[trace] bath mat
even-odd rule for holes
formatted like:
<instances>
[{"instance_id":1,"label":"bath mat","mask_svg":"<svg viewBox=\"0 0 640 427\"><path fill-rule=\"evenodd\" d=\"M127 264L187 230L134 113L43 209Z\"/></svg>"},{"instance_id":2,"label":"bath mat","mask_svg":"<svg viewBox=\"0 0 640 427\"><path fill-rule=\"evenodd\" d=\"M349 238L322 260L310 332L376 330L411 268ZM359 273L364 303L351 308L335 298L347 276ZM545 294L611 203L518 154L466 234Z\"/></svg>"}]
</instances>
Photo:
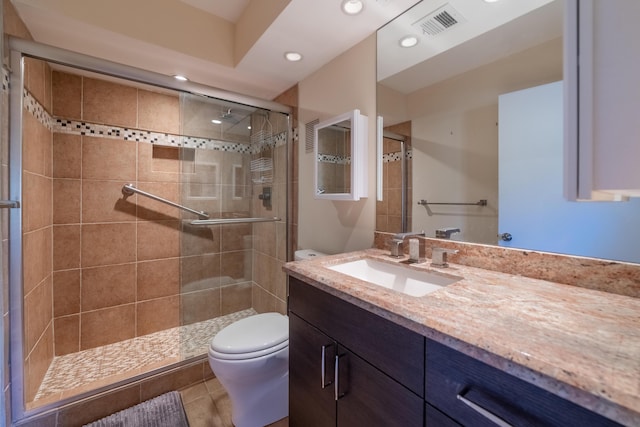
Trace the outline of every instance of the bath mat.
<instances>
[{"instance_id":1,"label":"bath mat","mask_svg":"<svg viewBox=\"0 0 640 427\"><path fill-rule=\"evenodd\" d=\"M101 419L86 425L82 427L189 427L184 410L179 392L172 391Z\"/></svg>"}]
</instances>

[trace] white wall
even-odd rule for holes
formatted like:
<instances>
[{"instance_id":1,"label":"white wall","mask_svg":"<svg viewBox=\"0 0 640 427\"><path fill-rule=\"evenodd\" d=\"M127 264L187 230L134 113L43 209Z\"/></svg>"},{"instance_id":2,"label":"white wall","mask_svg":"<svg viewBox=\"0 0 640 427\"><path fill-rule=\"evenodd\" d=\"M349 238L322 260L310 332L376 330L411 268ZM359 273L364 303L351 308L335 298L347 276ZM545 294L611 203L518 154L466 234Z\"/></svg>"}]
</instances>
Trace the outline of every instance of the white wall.
<instances>
[{"instance_id":1,"label":"white wall","mask_svg":"<svg viewBox=\"0 0 640 427\"><path fill-rule=\"evenodd\" d=\"M374 34L363 41L299 83L299 193L298 244L299 248L309 248L332 254L372 247L375 224L375 153L376 81L376 42ZM359 109L363 115L368 117L369 130L368 153L368 198L356 202L350 201L337 201L315 200L313 189L313 153L305 153L305 124L315 119L322 120L354 109Z\"/></svg>"}]
</instances>

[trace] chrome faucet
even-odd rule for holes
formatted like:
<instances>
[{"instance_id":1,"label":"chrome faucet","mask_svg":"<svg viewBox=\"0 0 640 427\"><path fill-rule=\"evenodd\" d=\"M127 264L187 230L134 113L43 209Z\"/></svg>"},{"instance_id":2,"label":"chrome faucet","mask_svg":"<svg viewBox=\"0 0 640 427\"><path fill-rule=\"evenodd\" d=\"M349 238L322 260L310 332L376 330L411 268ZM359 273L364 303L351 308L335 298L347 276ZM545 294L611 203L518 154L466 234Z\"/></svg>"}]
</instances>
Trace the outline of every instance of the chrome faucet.
<instances>
[{"instance_id":1,"label":"chrome faucet","mask_svg":"<svg viewBox=\"0 0 640 427\"><path fill-rule=\"evenodd\" d=\"M440 229L436 229L436 238L450 239L452 234L461 232L459 228L438 228Z\"/></svg>"},{"instance_id":2,"label":"chrome faucet","mask_svg":"<svg viewBox=\"0 0 640 427\"><path fill-rule=\"evenodd\" d=\"M447 258L447 254L454 254L458 253L458 250L447 249L443 248L432 248L432 261L431 266L436 267L444 268L448 267Z\"/></svg>"},{"instance_id":3,"label":"chrome faucet","mask_svg":"<svg viewBox=\"0 0 640 427\"><path fill-rule=\"evenodd\" d=\"M402 257L404 254L403 244L405 239L408 237L417 236L427 236L423 230L419 232L414 232L396 233L390 241L390 256L397 258ZM421 245L421 251L423 251L423 245Z\"/></svg>"}]
</instances>

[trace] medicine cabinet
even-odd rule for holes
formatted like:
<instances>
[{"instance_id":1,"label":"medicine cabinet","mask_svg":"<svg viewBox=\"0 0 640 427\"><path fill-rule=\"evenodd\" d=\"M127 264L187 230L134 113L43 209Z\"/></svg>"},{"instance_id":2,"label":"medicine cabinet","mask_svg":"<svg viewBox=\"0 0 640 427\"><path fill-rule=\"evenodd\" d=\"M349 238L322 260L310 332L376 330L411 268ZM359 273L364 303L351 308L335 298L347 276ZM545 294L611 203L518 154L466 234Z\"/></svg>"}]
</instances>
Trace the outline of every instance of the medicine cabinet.
<instances>
[{"instance_id":1,"label":"medicine cabinet","mask_svg":"<svg viewBox=\"0 0 640 427\"><path fill-rule=\"evenodd\" d=\"M367 171L368 118L360 114L360 110L356 109L320 122L314 126L314 190L316 199L339 200L356 200L367 197L367 188L368 184Z\"/></svg>"}]
</instances>

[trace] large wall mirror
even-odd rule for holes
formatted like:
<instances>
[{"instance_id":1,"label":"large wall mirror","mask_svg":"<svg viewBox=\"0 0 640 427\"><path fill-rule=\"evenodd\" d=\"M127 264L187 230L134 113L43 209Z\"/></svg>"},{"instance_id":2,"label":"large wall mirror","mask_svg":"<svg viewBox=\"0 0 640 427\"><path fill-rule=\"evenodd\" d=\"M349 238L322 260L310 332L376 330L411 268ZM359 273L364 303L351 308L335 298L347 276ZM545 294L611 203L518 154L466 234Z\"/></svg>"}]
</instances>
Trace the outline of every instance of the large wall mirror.
<instances>
[{"instance_id":1,"label":"large wall mirror","mask_svg":"<svg viewBox=\"0 0 640 427\"><path fill-rule=\"evenodd\" d=\"M563 196L563 29L565 6L564 0L499 1L491 3L482 1L452 0L445 4L434 0L423 0L377 32L377 108L386 132L400 137L383 139L383 198L377 205L377 231L393 232L424 230L432 238L439 228L461 229L450 237L456 240L640 263L640 198L617 202L569 202ZM400 197L402 186L407 189L407 197ZM406 147L404 159L399 149L402 144Z\"/></svg>"}]
</instances>

